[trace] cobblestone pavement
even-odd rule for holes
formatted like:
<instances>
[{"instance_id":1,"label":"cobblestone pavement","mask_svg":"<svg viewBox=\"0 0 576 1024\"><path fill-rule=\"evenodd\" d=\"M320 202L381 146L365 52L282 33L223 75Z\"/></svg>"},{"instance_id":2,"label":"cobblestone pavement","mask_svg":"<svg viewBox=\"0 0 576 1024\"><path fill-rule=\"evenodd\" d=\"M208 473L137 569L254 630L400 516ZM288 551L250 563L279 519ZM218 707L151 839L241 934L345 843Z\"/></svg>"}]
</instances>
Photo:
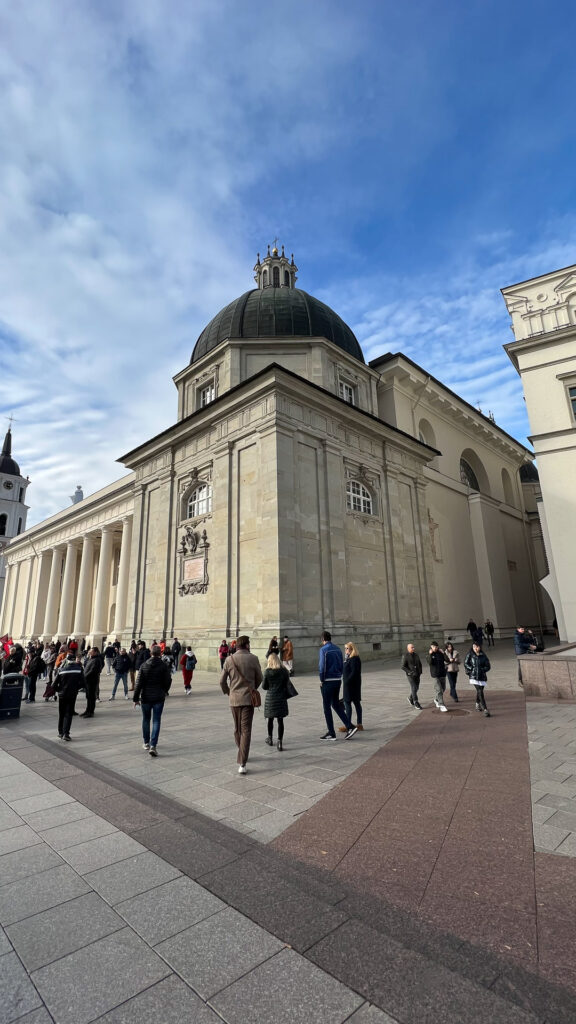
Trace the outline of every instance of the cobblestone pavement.
<instances>
[{"instance_id":1,"label":"cobblestone pavement","mask_svg":"<svg viewBox=\"0 0 576 1024\"><path fill-rule=\"evenodd\" d=\"M527 713L533 805L532 810L535 849L576 857L576 705L562 702L533 702L527 701Z\"/></svg>"}]
</instances>

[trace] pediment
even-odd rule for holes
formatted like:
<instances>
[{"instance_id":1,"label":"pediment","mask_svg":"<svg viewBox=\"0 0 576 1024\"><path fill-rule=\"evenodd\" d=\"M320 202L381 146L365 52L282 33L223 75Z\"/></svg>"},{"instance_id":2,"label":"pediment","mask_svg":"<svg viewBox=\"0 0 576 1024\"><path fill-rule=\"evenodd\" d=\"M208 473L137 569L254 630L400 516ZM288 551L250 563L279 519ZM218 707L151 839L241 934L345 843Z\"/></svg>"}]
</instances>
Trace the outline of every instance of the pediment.
<instances>
[{"instance_id":1,"label":"pediment","mask_svg":"<svg viewBox=\"0 0 576 1024\"><path fill-rule=\"evenodd\" d=\"M576 291L576 272L572 272L567 275L555 286L554 291L560 295Z\"/></svg>"}]
</instances>

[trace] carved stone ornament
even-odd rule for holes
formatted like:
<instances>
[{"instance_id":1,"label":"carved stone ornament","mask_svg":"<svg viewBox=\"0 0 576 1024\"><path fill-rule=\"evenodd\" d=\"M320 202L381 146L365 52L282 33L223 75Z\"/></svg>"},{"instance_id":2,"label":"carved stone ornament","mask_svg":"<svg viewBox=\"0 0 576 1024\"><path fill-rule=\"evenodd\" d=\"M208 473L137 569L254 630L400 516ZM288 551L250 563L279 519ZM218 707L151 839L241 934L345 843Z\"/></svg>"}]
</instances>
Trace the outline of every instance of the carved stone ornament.
<instances>
[{"instance_id":1,"label":"carved stone ornament","mask_svg":"<svg viewBox=\"0 0 576 1024\"><path fill-rule=\"evenodd\" d=\"M200 533L187 526L180 537L178 545L178 551L180 563L180 584L178 590L180 596L206 593L209 584L208 569L208 553L209 545L205 528L200 535Z\"/></svg>"}]
</instances>

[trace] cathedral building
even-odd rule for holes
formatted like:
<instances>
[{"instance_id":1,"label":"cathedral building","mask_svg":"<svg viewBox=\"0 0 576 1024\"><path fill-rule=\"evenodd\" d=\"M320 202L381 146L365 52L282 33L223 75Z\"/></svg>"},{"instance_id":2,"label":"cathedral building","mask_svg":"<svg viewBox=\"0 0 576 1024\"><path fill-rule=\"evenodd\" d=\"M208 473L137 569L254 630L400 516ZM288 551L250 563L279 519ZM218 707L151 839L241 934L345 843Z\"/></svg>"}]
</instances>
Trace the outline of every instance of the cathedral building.
<instances>
[{"instance_id":1,"label":"cathedral building","mask_svg":"<svg viewBox=\"0 0 576 1024\"><path fill-rule=\"evenodd\" d=\"M217 649L223 638L249 632L254 652L263 655L273 634L292 637L300 670L315 666L321 629L330 628L337 643L355 639L366 659L399 652L406 642L464 636L467 620L493 620L497 634L509 634L518 621L536 626L551 623L554 612L536 583L544 558L534 495L532 453L402 353L387 353L367 364L355 334L331 308L298 287L296 263L275 247L254 266L255 286L222 309L200 334L188 364L175 378L178 411L175 424L119 458L130 474L32 528L11 542L8 555L9 576L0 621L0 630L18 638L84 636L100 645L105 637L157 639L175 636L193 643L200 668L218 668Z\"/></svg>"},{"instance_id":2,"label":"cathedral building","mask_svg":"<svg viewBox=\"0 0 576 1024\"><path fill-rule=\"evenodd\" d=\"M0 606L1 608L6 576L5 557L6 549L11 539L21 534L25 528L28 508L25 503L27 486L30 480L21 476L19 465L12 457L12 435L10 427L5 436L0 458Z\"/></svg>"}]
</instances>

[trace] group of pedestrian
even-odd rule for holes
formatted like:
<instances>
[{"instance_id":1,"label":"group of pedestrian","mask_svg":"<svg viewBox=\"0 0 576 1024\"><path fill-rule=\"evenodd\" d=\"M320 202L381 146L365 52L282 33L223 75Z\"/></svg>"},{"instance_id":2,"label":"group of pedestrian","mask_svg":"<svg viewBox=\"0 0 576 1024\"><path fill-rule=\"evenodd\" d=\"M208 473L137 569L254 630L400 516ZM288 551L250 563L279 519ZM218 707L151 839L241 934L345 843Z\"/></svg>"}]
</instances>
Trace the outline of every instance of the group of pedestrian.
<instances>
[{"instance_id":1,"label":"group of pedestrian","mask_svg":"<svg viewBox=\"0 0 576 1024\"><path fill-rule=\"evenodd\" d=\"M470 635L472 641L482 646L486 639L488 646L495 646L494 635L494 626L491 620L487 618L483 626L478 624L471 618L467 625L467 631Z\"/></svg>"},{"instance_id":2,"label":"group of pedestrian","mask_svg":"<svg viewBox=\"0 0 576 1024\"><path fill-rule=\"evenodd\" d=\"M458 674L461 662L459 653L450 641L442 650L436 641L431 642L427 656L427 660L434 687L434 706L443 713L448 711L443 698L448 684L451 698L455 704L459 702L457 687ZM480 643L476 639L464 658L464 669L470 684L474 686L476 691L476 710L483 712L485 717L491 717L486 704L485 695L485 688L487 681L487 674L491 668L489 659L483 651ZM416 710L422 710L418 695L422 670L422 663L413 643L408 643L406 651L402 657L401 666L407 677L410 685L410 694L407 698L409 704Z\"/></svg>"}]
</instances>

